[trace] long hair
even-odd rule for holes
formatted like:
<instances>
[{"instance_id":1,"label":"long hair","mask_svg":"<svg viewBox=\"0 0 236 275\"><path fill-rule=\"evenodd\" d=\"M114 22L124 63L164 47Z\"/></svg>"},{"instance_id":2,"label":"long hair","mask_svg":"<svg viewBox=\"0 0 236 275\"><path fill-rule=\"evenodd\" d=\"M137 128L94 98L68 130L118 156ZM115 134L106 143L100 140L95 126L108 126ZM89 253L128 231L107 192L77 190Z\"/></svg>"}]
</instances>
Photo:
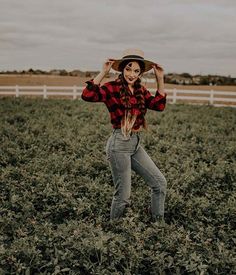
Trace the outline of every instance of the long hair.
<instances>
[{"instance_id":1,"label":"long hair","mask_svg":"<svg viewBox=\"0 0 236 275\"><path fill-rule=\"evenodd\" d=\"M120 73L119 78L121 82L121 87L120 91L121 99L124 105L126 110L128 110L132 107L130 103L129 104L129 99L128 84L124 77L124 69L128 63L132 62L133 60L124 60L119 66L119 70L121 70L121 75ZM135 92L135 96L137 100L137 107L140 111L143 118L143 125L144 129L147 129L147 125L146 121L144 117L146 112L145 103L145 99L142 91L141 80L139 77L135 82L134 85ZM139 65L141 70L140 75L144 72L145 68L145 64L141 61L137 60L138 61L135 60Z\"/></svg>"}]
</instances>

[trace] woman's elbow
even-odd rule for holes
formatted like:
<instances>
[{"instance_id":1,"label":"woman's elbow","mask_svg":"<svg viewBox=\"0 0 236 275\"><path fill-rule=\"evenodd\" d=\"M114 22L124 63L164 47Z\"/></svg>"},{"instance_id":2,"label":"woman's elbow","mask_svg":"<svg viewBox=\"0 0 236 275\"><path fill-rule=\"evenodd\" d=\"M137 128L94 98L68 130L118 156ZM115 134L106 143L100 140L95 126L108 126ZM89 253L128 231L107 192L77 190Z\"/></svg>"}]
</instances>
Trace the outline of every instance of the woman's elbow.
<instances>
[{"instance_id":1,"label":"woman's elbow","mask_svg":"<svg viewBox=\"0 0 236 275\"><path fill-rule=\"evenodd\" d=\"M87 97L82 93L81 95L81 99L85 101L88 101Z\"/></svg>"},{"instance_id":2,"label":"woman's elbow","mask_svg":"<svg viewBox=\"0 0 236 275\"><path fill-rule=\"evenodd\" d=\"M161 103L160 105L159 103L158 109L160 112L164 111L165 107L165 104Z\"/></svg>"},{"instance_id":3,"label":"woman's elbow","mask_svg":"<svg viewBox=\"0 0 236 275\"><path fill-rule=\"evenodd\" d=\"M91 102L92 101L92 97L90 93L92 92L89 92L86 88L82 91L81 98L82 100Z\"/></svg>"}]
</instances>

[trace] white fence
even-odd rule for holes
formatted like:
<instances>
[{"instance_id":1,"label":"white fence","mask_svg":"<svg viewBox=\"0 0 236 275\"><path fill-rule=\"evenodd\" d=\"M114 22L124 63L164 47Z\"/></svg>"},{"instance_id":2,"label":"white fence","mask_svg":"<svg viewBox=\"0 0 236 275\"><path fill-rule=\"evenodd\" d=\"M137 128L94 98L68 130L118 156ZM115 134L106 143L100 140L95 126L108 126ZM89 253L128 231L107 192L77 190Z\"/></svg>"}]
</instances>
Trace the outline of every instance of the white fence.
<instances>
[{"instance_id":1,"label":"white fence","mask_svg":"<svg viewBox=\"0 0 236 275\"><path fill-rule=\"evenodd\" d=\"M181 102L201 104L208 104L216 106L229 106L236 107L236 91L226 91L204 90L185 90L171 89L167 89L166 91L168 95L167 98L170 103L176 103ZM41 96L45 99L52 97L70 97L74 99L80 98L82 91L84 87L72 86L21 86L15 85L17 86L0 86L0 96L13 96L17 97L24 96ZM155 89L148 89L153 93L155 93Z\"/></svg>"},{"instance_id":2,"label":"white fence","mask_svg":"<svg viewBox=\"0 0 236 275\"><path fill-rule=\"evenodd\" d=\"M12 95L16 97L23 96L41 96L45 99L51 96L66 96L71 97L75 99L80 96L82 91L83 87L71 86L45 86L47 85L39 86L21 86L15 85L17 86L0 86L0 96L3 96Z\"/></svg>"}]
</instances>

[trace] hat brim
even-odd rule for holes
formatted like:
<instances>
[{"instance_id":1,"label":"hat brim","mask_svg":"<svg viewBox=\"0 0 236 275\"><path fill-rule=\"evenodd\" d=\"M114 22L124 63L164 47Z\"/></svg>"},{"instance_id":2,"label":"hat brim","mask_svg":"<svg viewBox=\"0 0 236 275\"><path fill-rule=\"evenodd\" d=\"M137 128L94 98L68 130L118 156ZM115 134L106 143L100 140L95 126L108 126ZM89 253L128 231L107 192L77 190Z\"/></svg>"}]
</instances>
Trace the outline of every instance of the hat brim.
<instances>
[{"instance_id":1,"label":"hat brim","mask_svg":"<svg viewBox=\"0 0 236 275\"><path fill-rule=\"evenodd\" d=\"M123 58L121 59L116 59L113 64L111 68L115 70L116 71L122 72L121 71L119 68L120 64L125 61L127 60L134 61L140 61L144 63L145 67L144 72L147 72L152 69L152 65L157 64L153 62L145 59L139 58L141 59L137 58Z\"/></svg>"}]
</instances>

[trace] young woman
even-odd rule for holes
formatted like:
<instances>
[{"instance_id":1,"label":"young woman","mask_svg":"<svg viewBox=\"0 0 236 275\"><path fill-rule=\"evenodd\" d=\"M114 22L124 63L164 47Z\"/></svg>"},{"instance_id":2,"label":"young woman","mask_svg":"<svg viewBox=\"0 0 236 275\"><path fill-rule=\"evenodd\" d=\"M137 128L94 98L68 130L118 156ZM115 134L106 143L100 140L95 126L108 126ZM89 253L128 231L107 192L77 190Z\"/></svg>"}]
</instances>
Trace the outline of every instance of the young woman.
<instances>
[{"instance_id":1,"label":"young woman","mask_svg":"<svg viewBox=\"0 0 236 275\"><path fill-rule=\"evenodd\" d=\"M86 82L87 86L82 93L82 99L91 102L104 102L109 112L113 131L106 144L106 153L111 169L115 189L112 202L110 214L111 220L122 217L125 208L130 204L131 184L131 169L141 176L150 187L152 191L150 212L153 221L163 220L164 216L164 205L166 193L166 182L165 178L158 168L140 144L140 132L142 128L147 129L147 124L145 119L145 115L148 109L159 111L163 111L166 103L166 94L164 91L164 72L161 66L153 62L144 59L144 54L141 50L135 49L128 49L123 54L122 59L108 59L103 65L101 72L92 80ZM140 79L143 73L148 71L153 68L157 82L157 90L154 97L142 84ZM111 68L122 73L116 80L99 85Z\"/></svg>"}]
</instances>

